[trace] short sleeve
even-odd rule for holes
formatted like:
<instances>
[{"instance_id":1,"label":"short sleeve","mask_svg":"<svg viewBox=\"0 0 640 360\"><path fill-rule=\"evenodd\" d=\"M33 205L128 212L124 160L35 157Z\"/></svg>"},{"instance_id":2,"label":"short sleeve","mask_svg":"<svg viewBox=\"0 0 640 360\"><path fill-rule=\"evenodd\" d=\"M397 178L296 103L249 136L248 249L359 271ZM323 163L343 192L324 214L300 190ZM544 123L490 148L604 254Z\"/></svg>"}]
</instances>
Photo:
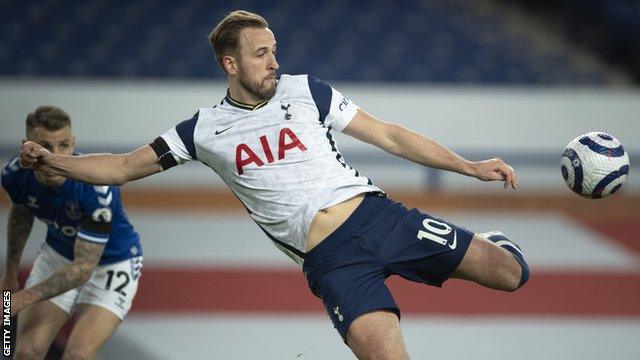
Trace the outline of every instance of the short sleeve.
<instances>
[{"instance_id":1,"label":"short sleeve","mask_svg":"<svg viewBox=\"0 0 640 360\"><path fill-rule=\"evenodd\" d=\"M23 181L21 175L24 170L20 168L19 163L19 158L15 157L8 162L2 169L1 174L1 182L2 186L10 198L12 202L18 204L19 202L19 195L21 191Z\"/></svg>"},{"instance_id":2,"label":"short sleeve","mask_svg":"<svg viewBox=\"0 0 640 360\"><path fill-rule=\"evenodd\" d=\"M85 214L78 228L77 235L81 240L97 243L107 243L110 235L113 214L116 202L119 201L118 187L106 186L91 186L87 184L82 197L82 207Z\"/></svg>"},{"instance_id":3,"label":"short sleeve","mask_svg":"<svg viewBox=\"0 0 640 360\"><path fill-rule=\"evenodd\" d=\"M338 91L319 79L309 75L308 80L309 89L311 93L314 102L319 112L319 119L321 124L326 127L334 129L341 132L349 123L353 118L357 112L358 106L351 101L347 99Z\"/></svg>"},{"instance_id":4,"label":"short sleeve","mask_svg":"<svg viewBox=\"0 0 640 360\"><path fill-rule=\"evenodd\" d=\"M199 115L198 111L192 118L181 122L160 136L164 139L175 158L180 163L191 160L197 159L194 140L194 134Z\"/></svg>"}]
</instances>

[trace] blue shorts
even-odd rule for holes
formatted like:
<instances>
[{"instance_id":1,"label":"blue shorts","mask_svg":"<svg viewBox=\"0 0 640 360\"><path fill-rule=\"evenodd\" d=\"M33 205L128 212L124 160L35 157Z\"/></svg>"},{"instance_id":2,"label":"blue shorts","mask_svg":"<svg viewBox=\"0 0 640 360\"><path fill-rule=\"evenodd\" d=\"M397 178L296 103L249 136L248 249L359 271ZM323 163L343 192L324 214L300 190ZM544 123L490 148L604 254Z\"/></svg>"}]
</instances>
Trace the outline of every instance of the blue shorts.
<instances>
[{"instance_id":1,"label":"blue shorts","mask_svg":"<svg viewBox=\"0 0 640 360\"><path fill-rule=\"evenodd\" d=\"M384 281L391 275L398 275L409 280L439 287L447 280L462 260L473 237L473 232L414 209L409 210L402 204L392 201L382 194L369 193L349 218L336 230L307 254L303 266L303 270L311 290L317 297L321 298L334 325L345 341L349 326L358 316L377 310L386 310L394 312L400 317L400 311Z\"/></svg>"}]
</instances>

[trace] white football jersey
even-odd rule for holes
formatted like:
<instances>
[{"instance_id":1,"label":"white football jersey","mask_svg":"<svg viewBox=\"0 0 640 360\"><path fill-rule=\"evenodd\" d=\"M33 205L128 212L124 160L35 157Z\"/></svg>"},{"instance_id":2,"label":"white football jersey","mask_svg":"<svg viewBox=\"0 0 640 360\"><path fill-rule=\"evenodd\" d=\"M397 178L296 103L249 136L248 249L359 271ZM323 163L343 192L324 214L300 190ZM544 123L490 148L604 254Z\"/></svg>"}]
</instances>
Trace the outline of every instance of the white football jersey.
<instances>
[{"instance_id":1,"label":"white football jersey","mask_svg":"<svg viewBox=\"0 0 640 360\"><path fill-rule=\"evenodd\" d=\"M343 97L341 93L314 77L305 75L282 75L278 81L275 95L271 99L255 106L250 106L236 102L228 95L213 108L202 108L190 119L179 124L162 135L178 163L197 159L215 171L230 188L246 207L251 217L280 249L301 265L306 251L308 230L317 211L330 207L365 192L382 191L372 181L344 162L330 130L342 131L357 112L357 106Z\"/></svg>"}]
</instances>

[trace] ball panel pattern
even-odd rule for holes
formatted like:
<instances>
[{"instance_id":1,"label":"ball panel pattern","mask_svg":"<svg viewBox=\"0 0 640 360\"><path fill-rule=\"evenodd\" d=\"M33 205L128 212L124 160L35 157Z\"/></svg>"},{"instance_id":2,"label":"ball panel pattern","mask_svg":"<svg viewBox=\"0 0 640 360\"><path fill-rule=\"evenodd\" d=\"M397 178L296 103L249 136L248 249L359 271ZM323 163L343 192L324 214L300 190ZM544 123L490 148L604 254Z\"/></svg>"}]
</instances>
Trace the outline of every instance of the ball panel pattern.
<instances>
[{"instance_id":1,"label":"ball panel pattern","mask_svg":"<svg viewBox=\"0 0 640 360\"><path fill-rule=\"evenodd\" d=\"M581 196L594 199L607 197L620 189L627 179L629 171L629 158L622 145L616 138L608 134L600 132L592 132L577 137L568 144L561 158L561 170L563 178L570 189Z\"/></svg>"}]
</instances>

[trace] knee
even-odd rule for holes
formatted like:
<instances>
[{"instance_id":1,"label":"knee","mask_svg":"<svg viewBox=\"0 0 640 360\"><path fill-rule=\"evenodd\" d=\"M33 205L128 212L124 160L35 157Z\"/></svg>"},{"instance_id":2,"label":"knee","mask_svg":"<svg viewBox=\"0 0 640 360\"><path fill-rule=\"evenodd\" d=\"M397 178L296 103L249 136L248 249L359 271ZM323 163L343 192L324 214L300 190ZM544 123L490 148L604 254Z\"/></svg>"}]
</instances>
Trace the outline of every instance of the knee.
<instances>
[{"instance_id":1,"label":"knee","mask_svg":"<svg viewBox=\"0 0 640 360\"><path fill-rule=\"evenodd\" d=\"M508 273L508 278L505 282L505 286L504 290L507 291L512 292L517 290L524 286L528 280L530 274L528 265L525 260L519 258L514 255L514 260L517 262Z\"/></svg>"},{"instance_id":2,"label":"knee","mask_svg":"<svg viewBox=\"0 0 640 360\"><path fill-rule=\"evenodd\" d=\"M64 360L86 360L93 359L95 354L96 350L88 346L74 346L66 348L62 358Z\"/></svg>"},{"instance_id":3,"label":"knee","mask_svg":"<svg viewBox=\"0 0 640 360\"><path fill-rule=\"evenodd\" d=\"M42 359L45 357L47 350L47 346L41 346L33 344L18 344L16 348L15 355L15 359L22 360L38 359Z\"/></svg>"}]
</instances>

